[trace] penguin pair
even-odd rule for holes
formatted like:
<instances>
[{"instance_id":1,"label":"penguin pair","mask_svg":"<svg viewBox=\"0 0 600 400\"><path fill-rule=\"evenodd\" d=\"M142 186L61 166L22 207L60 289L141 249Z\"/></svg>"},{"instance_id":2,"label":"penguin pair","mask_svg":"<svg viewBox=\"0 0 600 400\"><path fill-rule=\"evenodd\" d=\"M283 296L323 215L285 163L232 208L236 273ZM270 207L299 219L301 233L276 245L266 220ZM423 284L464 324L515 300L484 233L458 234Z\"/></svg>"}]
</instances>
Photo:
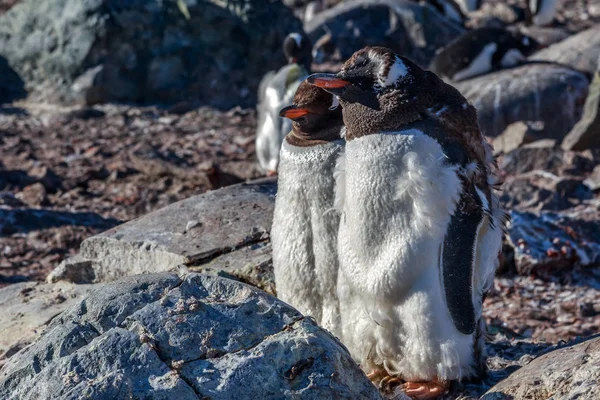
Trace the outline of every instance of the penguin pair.
<instances>
[{"instance_id":1,"label":"penguin pair","mask_svg":"<svg viewBox=\"0 0 600 400\"><path fill-rule=\"evenodd\" d=\"M333 329L375 383L390 390L402 383L405 394L420 399L437 398L447 391L449 382L479 375L484 371L483 322L481 315L483 295L490 287L497 267L505 216L492 189L494 183L492 150L481 134L475 110L456 89L440 80L436 75L385 48L369 47L355 53L337 74L313 74L306 81L336 96L341 106L344 125L345 147L333 174L331 158L303 152L302 163L280 173L282 199L278 193L272 234L276 280L292 305L300 304L306 310L316 310L323 289L336 293L338 313ZM316 206L311 203L317 196L303 184L318 186L324 172L306 163L328 159L327 177L335 175L335 208L341 212L337 235L318 236L313 226L332 201ZM320 240L337 240L337 263L326 277L314 261L324 246L315 247ZM308 107L292 106L305 110L288 115L304 116ZM306 177L305 167L314 168L311 179ZM282 168L286 150L282 148ZM333 193L329 182L327 195Z\"/></svg>"},{"instance_id":2,"label":"penguin pair","mask_svg":"<svg viewBox=\"0 0 600 400\"><path fill-rule=\"evenodd\" d=\"M533 39L519 33L499 28L486 27L469 31L459 37L437 52L430 65L430 69L444 79L452 81L460 81L497 70L515 66L523 62L526 58L540 47L539 43Z\"/></svg>"},{"instance_id":3,"label":"penguin pair","mask_svg":"<svg viewBox=\"0 0 600 400\"><path fill-rule=\"evenodd\" d=\"M312 61L311 46L309 39L298 33L291 33L284 39L283 48L288 64L276 72L272 71L266 74L260 82L258 94L257 112L258 126L256 136L256 152L260 168L268 175L276 174L279 158L279 153L283 139L292 127L290 121L279 116L279 110L284 106L290 104L298 86L309 74Z\"/></svg>"}]
</instances>

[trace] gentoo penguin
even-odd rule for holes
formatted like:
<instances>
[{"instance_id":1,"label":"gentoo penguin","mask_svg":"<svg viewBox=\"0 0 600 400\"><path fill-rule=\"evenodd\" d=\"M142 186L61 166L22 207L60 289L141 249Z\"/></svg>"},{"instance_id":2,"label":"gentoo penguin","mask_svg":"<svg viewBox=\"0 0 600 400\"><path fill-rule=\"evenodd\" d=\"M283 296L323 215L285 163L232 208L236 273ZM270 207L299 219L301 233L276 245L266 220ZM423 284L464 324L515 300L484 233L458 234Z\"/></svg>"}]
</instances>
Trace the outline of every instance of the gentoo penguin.
<instances>
[{"instance_id":1,"label":"gentoo penguin","mask_svg":"<svg viewBox=\"0 0 600 400\"><path fill-rule=\"evenodd\" d=\"M284 39L283 50L289 64L283 67L277 72L271 71L264 76L259 86L257 107L258 127L256 135L256 152L261 169L271 176L276 173L282 141L291 128L291 122L279 116L279 110L284 106L290 104L298 86L310 72L310 66L312 62L311 45L309 39L298 33L291 33Z\"/></svg>"},{"instance_id":2,"label":"gentoo penguin","mask_svg":"<svg viewBox=\"0 0 600 400\"><path fill-rule=\"evenodd\" d=\"M275 279L278 297L295 307L304 314L312 316L322 326L339 336L339 308L336 291L338 262L337 257L337 233L340 215L334 210L334 170L337 158L345 146L341 136L343 125L341 108L335 97L323 90L304 82L298 88L292 105L282 109L280 115L293 121L291 131L284 139L281 150L278 177L278 187L271 233Z\"/></svg>"},{"instance_id":3,"label":"gentoo penguin","mask_svg":"<svg viewBox=\"0 0 600 400\"><path fill-rule=\"evenodd\" d=\"M456 0L458 4L462 10L464 14L467 14L480 8L482 3L482 0Z\"/></svg>"},{"instance_id":4,"label":"gentoo penguin","mask_svg":"<svg viewBox=\"0 0 600 400\"><path fill-rule=\"evenodd\" d=\"M514 66L523 61L539 47L538 41L518 33L499 28L486 27L469 31L454 40L442 49L438 50L430 66L431 70L444 79L452 81L459 81L496 70Z\"/></svg>"},{"instance_id":5,"label":"gentoo penguin","mask_svg":"<svg viewBox=\"0 0 600 400\"><path fill-rule=\"evenodd\" d=\"M545 26L549 25L553 22L558 4L560 0L528 0L528 10L531 17L531 22L537 26Z\"/></svg>"},{"instance_id":6,"label":"gentoo penguin","mask_svg":"<svg viewBox=\"0 0 600 400\"><path fill-rule=\"evenodd\" d=\"M432 73L382 47L367 47L355 53L337 74L312 74L307 81L338 96L346 129L346 148L337 170L336 203L342 212L338 237L338 293L340 308L342 341L373 380L386 387L402 382L406 394L420 399L435 398L447 390L449 381L476 376L484 372L483 320L481 316L483 295L491 286L498 261L505 218L492 188L494 165L491 147L481 135L475 110L459 92Z\"/></svg>"}]
</instances>

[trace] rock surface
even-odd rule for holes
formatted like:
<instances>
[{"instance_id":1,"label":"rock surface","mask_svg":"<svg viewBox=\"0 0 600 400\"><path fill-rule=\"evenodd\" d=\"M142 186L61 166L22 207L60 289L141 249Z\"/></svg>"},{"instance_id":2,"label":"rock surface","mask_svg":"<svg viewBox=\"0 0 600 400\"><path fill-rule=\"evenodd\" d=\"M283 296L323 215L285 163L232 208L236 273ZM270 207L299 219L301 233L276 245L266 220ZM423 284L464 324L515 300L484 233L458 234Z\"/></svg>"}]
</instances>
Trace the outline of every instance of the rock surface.
<instances>
[{"instance_id":1,"label":"rock surface","mask_svg":"<svg viewBox=\"0 0 600 400\"><path fill-rule=\"evenodd\" d=\"M593 399L600 398L600 337L596 336L580 343L560 348L539 356L534 360L494 386L482 396L481 400L526 399L546 399L550 398L563 399Z\"/></svg>"},{"instance_id":2,"label":"rock surface","mask_svg":"<svg viewBox=\"0 0 600 400\"><path fill-rule=\"evenodd\" d=\"M589 89L589 93L586 99L582 118L573 128L564 139L561 145L565 150L572 150L579 151L591 148L600 148L600 68L595 74Z\"/></svg>"},{"instance_id":3,"label":"rock surface","mask_svg":"<svg viewBox=\"0 0 600 400\"><path fill-rule=\"evenodd\" d=\"M75 285L63 282L54 285L35 282L19 283L0 289L0 336L0 369L6 360L19 350L31 343L41 332L46 325L60 313L80 300L90 289L92 285Z\"/></svg>"},{"instance_id":4,"label":"rock surface","mask_svg":"<svg viewBox=\"0 0 600 400\"><path fill-rule=\"evenodd\" d=\"M51 281L67 279L85 282L85 276L93 276L92 282L106 282L123 276L147 272L158 272L168 270L181 265L216 269L251 277L260 274L261 269L271 265L271 259L269 239L276 186L274 179L263 179L252 183L235 185L184 200L85 240L81 245L80 258L71 261L67 260L57 271L50 276ZM273 291L271 278L253 283L268 290ZM81 269L82 273L76 273L76 269Z\"/></svg>"},{"instance_id":5,"label":"rock surface","mask_svg":"<svg viewBox=\"0 0 600 400\"><path fill-rule=\"evenodd\" d=\"M38 1L23 0L0 17L0 56L5 57L37 99L54 101L95 103L114 102L176 103L185 99L223 108L230 108L239 104L253 105L259 81L267 71L280 67L285 61L281 48L283 39L289 32L302 29L300 21L279 1L270 1L266 8L262 0L236 2L184 0L179 1L61 0Z\"/></svg>"},{"instance_id":6,"label":"rock surface","mask_svg":"<svg viewBox=\"0 0 600 400\"><path fill-rule=\"evenodd\" d=\"M598 61L600 60L600 40L597 39L600 37L600 25L595 26L539 51L528 58L529 61L541 61L557 63L586 73L590 75L599 69Z\"/></svg>"},{"instance_id":7,"label":"rock surface","mask_svg":"<svg viewBox=\"0 0 600 400\"><path fill-rule=\"evenodd\" d=\"M535 123L528 123L520 121L510 125L499 135L492 142L495 154L504 153L508 153L520 147L525 144L530 143L543 138L540 134L540 130L543 128L543 124Z\"/></svg>"},{"instance_id":8,"label":"rock surface","mask_svg":"<svg viewBox=\"0 0 600 400\"><path fill-rule=\"evenodd\" d=\"M182 278L172 274L152 274L133 277L112 284L101 286L81 302L54 319L40 339L8 361L0 372L0 399L142 398L149 399L232 399L272 399L301 396L307 399L320 399L329 397L379 399L378 392L339 342L327 332L286 304L252 287L228 279L197 274L189 274Z\"/></svg>"},{"instance_id":9,"label":"rock surface","mask_svg":"<svg viewBox=\"0 0 600 400\"><path fill-rule=\"evenodd\" d=\"M355 52L365 46L372 45L385 46L409 58L422 66L428 66L438 48L442 47L461 34L464 30L458 25L442 16L434 9L428 5L405 0L359 0L357 1L343 2L334 7L319 14L305 24L305 30L314 43L327 33L331 33L335 43L335 48L325 61L343 62Z\"/></svg>"},{"instance_id":10,"label":"rock surface","mask_svg":"<svg viewBox=\"0 0 600 400\"><path fill-rule=\"evenodd\" d=\"M497 136L511 124L520 121L544 121L542 133L546 138L562 139L581 117L583 104L587 95L589 81L584 74L564 67L549 65L533 64L500 71L453 84L477 108L479 121L485 135L493 137Z\"/></svg>"},{"instance_id":11,"label":"rock surface","mask_svg":"<svg viewBox=\"0 0 600 400\"><path fill-rule=\"evenodd\" d=\"M575 265L584 266L595 266L600 265L600 244L597 240L600 236L600 227L597 222L600 216L595 206L579 212L559 213L543 212L538 214L518 212L514 210L510 212L511 222L508 231L509 240L515 250L515 267L520 274L525 275L535 272L544 272L544 269L556 272L562 268L569 270Z\"/></svg>"}]
</instances>

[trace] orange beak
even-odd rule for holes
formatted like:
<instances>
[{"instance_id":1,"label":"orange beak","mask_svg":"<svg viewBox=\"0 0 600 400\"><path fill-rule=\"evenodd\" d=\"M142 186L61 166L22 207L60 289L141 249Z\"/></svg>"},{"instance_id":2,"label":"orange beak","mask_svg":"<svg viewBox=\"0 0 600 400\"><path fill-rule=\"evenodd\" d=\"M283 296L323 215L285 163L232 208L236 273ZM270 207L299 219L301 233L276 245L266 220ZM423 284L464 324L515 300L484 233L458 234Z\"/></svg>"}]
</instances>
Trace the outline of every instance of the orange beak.
<instances>
[{"instance_id":1,"label":"orange beak","mask_svg":"<svg viewBox=\"0 0 600 400\"><path fill-rule=\"evenodd\" d=\"M310 113L309 112L309 111L305 109L301 108L297 108L295 105L291 105L282 109L279 114L282 117L288 118L293 120L304 116Z\"/></svg>"},{"instance_id":2,"label":"orange beak","mask_svg":"<svg viewBox=\"0 0 600 400\"><path fill-rule=\"evenodd\" d=\"M343 88L351 84L349 82L339 78L335 74L319 73L310 75L307 79L308 82L313 85L325 89L338 89Z\"/></svg>"}]
</instances>

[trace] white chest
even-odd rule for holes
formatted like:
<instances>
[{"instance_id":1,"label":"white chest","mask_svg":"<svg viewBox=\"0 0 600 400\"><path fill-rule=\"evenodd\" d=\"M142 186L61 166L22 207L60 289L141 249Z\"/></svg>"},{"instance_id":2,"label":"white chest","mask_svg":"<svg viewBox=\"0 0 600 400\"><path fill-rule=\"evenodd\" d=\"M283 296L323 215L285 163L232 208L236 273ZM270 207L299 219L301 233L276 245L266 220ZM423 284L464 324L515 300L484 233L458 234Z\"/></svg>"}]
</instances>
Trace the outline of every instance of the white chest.
<instances>
[{"instance_id":1,"label":"white chest","mask_svg":"<svg viewBox=\"0 0 600 400\"><path fill-rule=\"evenodd\" d=\"M350 141L346 146L344 181L342 215L339 236L340 264L351 281L361 290L372 293L401 293L403 287L408 288L416 277L426 268L437 267L440 246L443 240L446 228L460 194L461 184L456 174L456 168L448 164L440 146L435 140L416 129L395 134L383 134L371 135Z\"/></svg>"}]
</instances>

